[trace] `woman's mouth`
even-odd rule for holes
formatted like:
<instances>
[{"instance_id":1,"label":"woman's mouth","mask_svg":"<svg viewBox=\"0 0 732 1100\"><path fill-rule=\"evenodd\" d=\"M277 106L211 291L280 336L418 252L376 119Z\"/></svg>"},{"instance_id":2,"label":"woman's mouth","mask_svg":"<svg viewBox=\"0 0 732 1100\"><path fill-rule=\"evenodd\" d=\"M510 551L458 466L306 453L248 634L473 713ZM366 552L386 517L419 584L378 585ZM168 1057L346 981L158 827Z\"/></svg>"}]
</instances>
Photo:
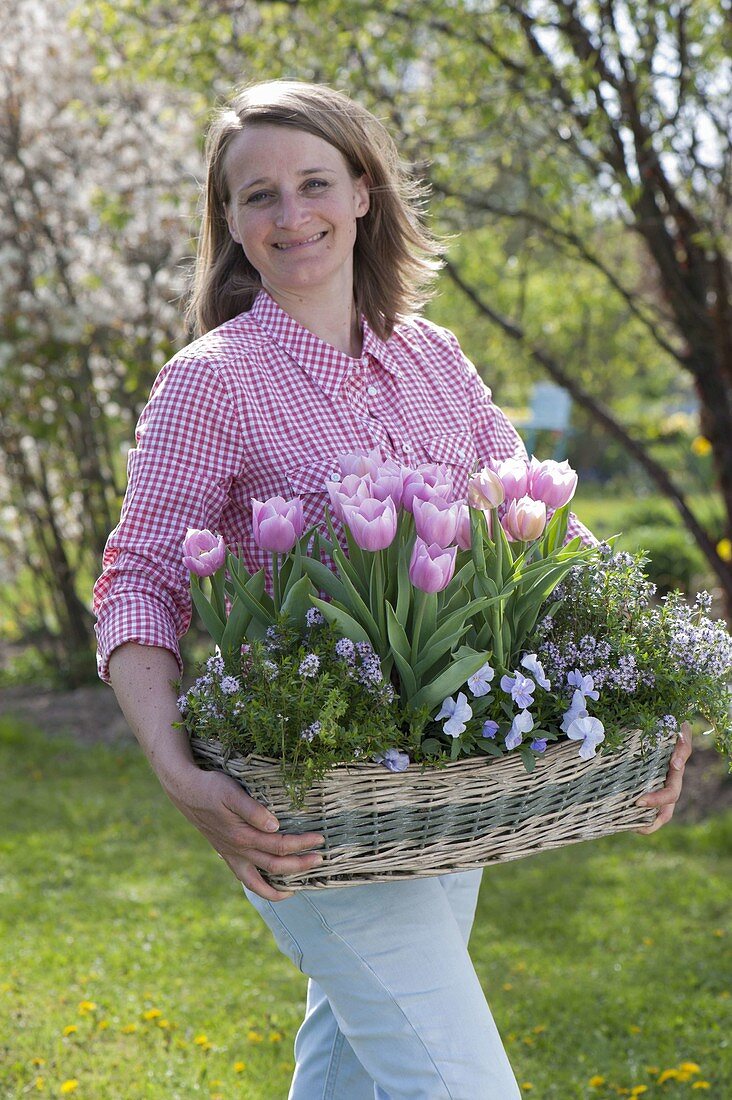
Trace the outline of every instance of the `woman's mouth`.
<instances>
[{"instance_id":1,"label":"woman's mouth","mask_svg":"<svg viewBox=\"0 0 732 1100\"><path fill-rule=\"evenodd\" d=\"M284 242L277 242L273 245L277 250L287 251L305 246L316 242L320 240L325 236L327 231L320 231L308 237L296 241Z\"/></svg>"}]
</instances>

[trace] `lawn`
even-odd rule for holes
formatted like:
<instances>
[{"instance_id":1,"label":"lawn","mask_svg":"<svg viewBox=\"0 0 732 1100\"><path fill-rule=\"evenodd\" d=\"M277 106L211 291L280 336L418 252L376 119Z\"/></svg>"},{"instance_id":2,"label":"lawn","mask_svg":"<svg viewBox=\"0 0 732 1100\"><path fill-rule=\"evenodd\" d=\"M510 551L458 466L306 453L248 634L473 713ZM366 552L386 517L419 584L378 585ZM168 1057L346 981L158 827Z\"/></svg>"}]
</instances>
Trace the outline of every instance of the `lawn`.
<instances>
[{"instance_id":1,"label":"lawn","mask_svg":"<svg viewBox=\"0 0 732 1100\"><path fill-rule=\"evenodd\" d=\"M167 801L135 746L84 748L6 720L0 722L0 773L4 776L0 831L0 1096L73 1096L79 1100L188 1100L193 1096L226 1100L285 1100L292 1063L292 1044L304 997L304 979L279 953L222 861ZM624 835L493 868L485 874L472 948L476 965L526 1096L539 1100L631 1096L672 1098L697 1095L723 1100L732 1094L732 989L729 918L732 871L732 814L694 826L671 826L651 838Z\"/></svg>"}]
</instances>

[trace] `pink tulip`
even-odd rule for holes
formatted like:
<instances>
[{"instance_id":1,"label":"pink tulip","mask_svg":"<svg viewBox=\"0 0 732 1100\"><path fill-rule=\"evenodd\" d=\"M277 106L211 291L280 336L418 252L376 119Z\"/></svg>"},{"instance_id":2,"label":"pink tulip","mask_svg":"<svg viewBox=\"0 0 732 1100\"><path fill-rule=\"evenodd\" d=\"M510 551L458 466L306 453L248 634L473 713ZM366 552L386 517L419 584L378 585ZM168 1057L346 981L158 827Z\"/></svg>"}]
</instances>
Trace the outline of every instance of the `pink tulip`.
<instances>
[{"instance_id":1,"label":"pink tulip","mask_svg":"<svg viewBox=\"0 0 732 1100\"><path fill-rule=\"evenodd\" d=\"M506 495L503 483L497 473L488 467L484 467L469 478L468 485L468 502L472 507L486 511L500 506L504 501Z\"/></svg>"},{"instance_id":2,"label":"pink tulip","mask_svg":"<svg viewBox=\"0 0 732 1100\"><path fill-rule=\"evenodd\" d=\"M417 535L428 544L437 543L444 547L450 546L455 540L460 511L459 503L451 503L437 496L425 500L416 495L413 499L413 511Z\"/></svg>"},{"instance_id":3,"label":"pink tulip","mask_svg":"<svg viewBox=\"0 0 732 1100\"><path fill-rule=\"evenodd\" d=\"M433 464L422 464L415 470L410 469L404 474L402 506L409 511L413 510L413 497L418 496L422 499L430 499L434 494L449 500L453 493L453 487L451 479L444 466Z\"/></svg>"},{"instance_id":4,"label":"pink tulip","mask_svg":"<svg viewBox=\"0 0 732 1100\"><path fill-rule=\"evenodd\" d=\"M253 534L255 542L261 549L280 554L284 554L290 551L301 536L304 526L302 498L296 497L289 501L280 496L275 496L262 503L252 497Z\"/></svg>"},{"instance_id":5,"label":"pink tulip","mask_svg":"<svg viewBox=\"0 0 732 1100\"><path fill-rule=\"evenodd\" d=\"M378 467L382 461L381 450L377 446L367 455L360 453L351 453L338 456L340 471L344 478L349 475L354 474L361 476L368 475L375 476Z\"/></svg>"},{"instance_id":6,"label":"pink tulip","mask_svg":"<svg viewBox=\"0 0 732 1100\"><path fill-rule=\"evenodd\" d=\"M532 456L529 472L529 493L534 499L543 501L549 510L553 511L565 505L573 496L576 489L578 477L575 471L571 468L566 460L560 463L553 460L547 460L540 462Z\"/></svg>"},{"instance_id":7,"label":"pink tulip","mask_svg":"<svg viewBox=\"0 0 732 1100\"><path fill-rule=\"evenodd\" d=\"M183 562L189 571L201 577L211 576L224 564L226 557L226 547L223 536L214 534L206 529L188 529L183 542Z\"/></svg>"},{"instance_id":8,"label":"pink tulip","mask_svg":"<svg viewBox=\"0 0 732 1100\"><path fill-rule=\"evenodd\" d=\"M371 477L354 474L348 474L342 481L336 482L330 480L326 482L326 488L330 498L331 507L337 519L343 521L343 508L344 504L358 505L360 502L373 496Z\"/></svg>"},{"instance_id":9,"label":"pink tulip","mask_svg":"<svg viewBox=\"0 0 732 1100\"><path fill-rule=\"evenodd\" d=\"M463 550L470 550L472 542L471 537L470 510L467 503L461 502L459 505L459 516L455 540L459 548ZM488 521L490 530L491 514L487 513L486 517Z\"/></svg>"},{"instance_id":10,"label":"pink tulip","mask_svg":"<svg viewBox=\"0 0 732 1100\"><path fill-rule=\"evenodd\" d=\"M384 502L372 497L362 501L357 505L343 504L343 518L351 532L356 543L363 550L374 551L386 548L391 544L396 534L397 526L397 511L392 499L388 496Z\"/></svg>"},{"instance_id":11,"label":"pink tulip","mask_svg":"<svg viewBox=\"0 0 732 1100\"><path fill-rule=\"evenodd\" d=\"M409 566L409 578L414 587L429 593L441 591L449 584L454 574L457 546L445 548L436 543L428 545L418 537L415 542Z\"/></svg>"},{"instance_id":12,"label":"pink tulip","mask_svg":"<svg viewBox=\"0 0 732 1100\"><path fill-rule=\"evenodd\" d=\"M492 460L489 465L496 472L502 483L505 493L505 497L508 501L520 498L528 493L529 479L529 465L527 461L516 457L498 461Z\"/></svg>"},{"instance_id":13,"label":"pink tulip","mask_svg":"<svg viewBox=\"0 0 732 1100\"><path fill-rule=\"evenodd\" d=\"M372 478L372 493L377 499L384 500L390 495L397 509L401 506L404 488L404 477L408 472L407 468L401 466L393 460L389 459L378 467L376 473Z\"/></svg>"},{"instance_id":14,"label":"pink tulip","mask_svg":"<svg viewBox=\"0 0 732 1100\"><path fill-rule=\"evenodd\" d=\"M543 501L534 501L530 496L525 496L511 502L502 523L507 535L511 541L532 541L538 538L543 532L546 526L547 514L546 506Z\"/></svg>"}]
</instances>

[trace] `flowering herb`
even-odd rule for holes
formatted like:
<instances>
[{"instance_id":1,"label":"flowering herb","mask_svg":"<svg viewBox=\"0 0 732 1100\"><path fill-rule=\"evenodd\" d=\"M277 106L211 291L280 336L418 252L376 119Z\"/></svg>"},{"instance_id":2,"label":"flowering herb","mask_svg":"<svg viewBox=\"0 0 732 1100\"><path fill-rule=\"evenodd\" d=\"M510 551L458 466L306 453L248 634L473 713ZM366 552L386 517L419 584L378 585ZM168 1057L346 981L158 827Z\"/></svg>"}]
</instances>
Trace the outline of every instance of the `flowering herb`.
<instances>
[{"instance_id":1,"label":"flowering herb","mask_svg":"<svg viewBox=\"0 0 732 1100\"><path fill-rule=\"evenodd\" d=\"M301 804L307 788L337 763L376 759L392 770L402 770L410 761L408 754L394 747L403 739L404 717L392 684L383 678L378 657L368 643L349 644L316 612L311 616L303 634L294 629L284 614L263 639L245 647L237 665L217 654L208 658L203 673L177 701L183 719L178 725L200 738L219 740L227 749L281 759L285 786L294 803Z\"/></svg>"}]
</instances>

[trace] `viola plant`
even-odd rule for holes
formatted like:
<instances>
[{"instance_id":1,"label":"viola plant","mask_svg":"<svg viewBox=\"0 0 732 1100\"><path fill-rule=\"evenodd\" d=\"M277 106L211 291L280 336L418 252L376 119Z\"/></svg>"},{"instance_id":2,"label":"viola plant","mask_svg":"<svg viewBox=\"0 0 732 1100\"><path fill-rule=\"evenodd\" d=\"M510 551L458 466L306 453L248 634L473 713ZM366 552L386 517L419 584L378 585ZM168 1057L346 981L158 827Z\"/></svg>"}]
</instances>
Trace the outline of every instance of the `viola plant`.
<instances>
[{"instance_id":1,"label":"viola plant","mask_svg":"<svg viewBox=\"0 0 732 1100\"><path fill-rule=\"evenodd\" d=\"M725 684L732 666L732 643L723 627L709 623L702 605L688 612L679 596L656 608L639 566L633 572L624 557L568 537L568 510L578 479L566 462L508 459L473 472L464 498L457 497L447 469L437 464L405 467L377 453L341 455L339 478L326 482L323 522L305 530L301 499L251 501L254 543L272 555L270 584L262 569L250 574L243 559L226 550L220 537L208 531L188 531L183 556L190 570L193 600L219 651L180 704L186 729L203 737L216 737L227 747L281 758L289 789L300 798L307 786L336 763L372 759L397 772L414 763L437 763L465 756L519 753L529 771L553 740L573 740L582 760L621 744L627 729L641 727L648 739L672 734L693 711L705 715L728 744ZM373 673L371 679L350 662L357 655ZM210 576L210 596L204 592L204 576Z\"/></svg>"}]
</instances>

